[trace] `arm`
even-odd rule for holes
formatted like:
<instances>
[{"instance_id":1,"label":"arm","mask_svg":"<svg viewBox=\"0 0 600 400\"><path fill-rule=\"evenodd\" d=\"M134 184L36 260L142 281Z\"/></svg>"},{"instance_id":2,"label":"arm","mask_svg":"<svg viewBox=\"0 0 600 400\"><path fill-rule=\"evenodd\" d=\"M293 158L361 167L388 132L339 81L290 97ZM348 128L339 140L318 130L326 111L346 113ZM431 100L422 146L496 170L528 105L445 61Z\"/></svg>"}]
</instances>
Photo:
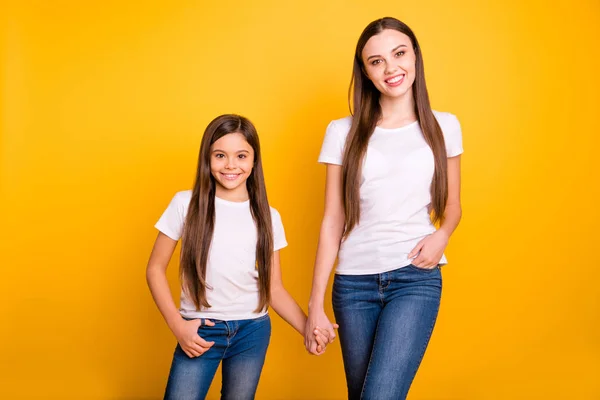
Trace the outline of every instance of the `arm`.
<instances>
[{"instance_id":1,"label":"arm","mask_svg":"<svg viewBox=\"0 0 600 400\"><path fill-rule=\"evenodd\" d=\"M342 196L342 167L338 165L327 164L325 207L320 233L314 271L311 295L309 302L309 315L305 330L305 344L309 351L316 346L311 334L317 326L328 330L331 338L335 337L334 327L330 322L324 311L324 297L329 278L335 262L342 238L345 221L345 217Z\"/></svg>"},{"instance_id":2,"label":"arm","mask_svg":"<svg viewBox=\"0 0 600 400\"><path fill-rule=\"evenodd\" d=\"M444 211L444 221L438 230L445 232L448 238L450 237L458 225L462 216L462 212L460 196L460 177L461 173L460 166L460 155L454 157L448 158L447 168L448 176L448 199L446 207Z\"/></svg>"},{"instance_id":3,"label":"arm","mask_svg":"<svg viewBox=\"0 0 600 400\"><path fill-rule=\"evenodd\" d=\"M304 330L306 322L306 316L304 312L285 288L283 284L280 262L279 251L275 251L272 260L271 285L270 294L271 298L270 305L276 313L304 337ZM315 354L320 354L324 351L328 341L328 338L320 332L314 332L318 345Z\"/></svg>"},{"instance_id":4,"label":"arm","mask_svg":"<svg viewBox=\"0 0 600 400\"><path fill-rule=\"evenodd\" d=\"M462 211L460 199L460 155L454 157L448 158L447 164L448 172L448 198L446 207L444 211L444 220L440 227L437 231L421 240L411 252L408 257L411 258L418 254L412 263L416 266L422 268L433 268L437 266L449 241L450 237L458 225L462 215Z\"/></svg>"},{"instance_id":5,"label":"arm","mask_svg":"<svg viewBox=\"0 0 600 400\"><path fill-rule=\"evenodd\" d=\"M279 251L274 251L272 262L271 283L270 293L271 299L270 305L277 314L281 317L297 331L303 336L306 317L303 311L285 288L283 284L280 265Z\"/></svg>"},{"instance_id":6,"label":"arm","mask_svg":"<svg viewBox=\"0 0 600 400\"><path fill-rule=\"evenodd\" d=\"M187 321L182 318L172 298L166 274L168 265L176 246L177 242L162 233L159 233L154 245L146 271L146 278L153 298L160 312L186 354L190 357L196 357L202 354L210 348L214 342L207 342L198 336L197 332L200 325L200 320ZM206 321L206 325L215 325L210 321Z\"/></svg>"}]
</instances>

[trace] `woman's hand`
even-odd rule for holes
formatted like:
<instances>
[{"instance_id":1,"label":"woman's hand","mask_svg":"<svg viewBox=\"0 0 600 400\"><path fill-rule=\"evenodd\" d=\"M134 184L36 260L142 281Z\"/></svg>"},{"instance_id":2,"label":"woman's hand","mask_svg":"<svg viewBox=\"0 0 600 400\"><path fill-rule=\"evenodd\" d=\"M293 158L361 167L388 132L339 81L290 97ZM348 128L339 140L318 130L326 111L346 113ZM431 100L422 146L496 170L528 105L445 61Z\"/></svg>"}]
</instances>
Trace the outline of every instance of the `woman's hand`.
<instances>
[{"instance_id":1,"label":"woman's hand","mask_svg":"<svg viewBox=\"0 0 600 400\"><path fill-rule=\"evenodd\" d=\"M413 258L412 263L416 267L424 269L431 269L436 267L439 263L448 244L449 236L442 230L438 230L435 232L422 239L408 255L409 260Z\"/></svg>"},{"instance_id":2,"label":"woman's hand","mask_svg":"<svg viewBox=\"0 0 600 400\"><path fill-rule=\"evenodd\" d=\"M332 343L336 336L335 331L339 326L336 324L332 324L325 313L321 308L316 310L309 310L309 314L307 320L305 328L305 346L308 352L315 355L321 355L325 350L326 345Z\"/></svg>"}]
</instances>

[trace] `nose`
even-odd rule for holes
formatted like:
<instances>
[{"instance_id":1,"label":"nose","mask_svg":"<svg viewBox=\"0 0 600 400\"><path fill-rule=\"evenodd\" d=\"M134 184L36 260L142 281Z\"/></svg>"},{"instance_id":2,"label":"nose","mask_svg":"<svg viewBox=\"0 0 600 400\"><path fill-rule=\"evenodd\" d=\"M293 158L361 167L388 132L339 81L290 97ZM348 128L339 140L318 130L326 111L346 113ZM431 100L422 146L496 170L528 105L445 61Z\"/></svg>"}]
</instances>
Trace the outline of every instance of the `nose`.
<instances>
[{"instance_id":1,"label":"nose","mask_svg":"<svg viewBox=\"0 0 600 400\"><path fill-rule=\"evenodd\" d=\"M235 161L235 157L233 158L228 158L226 164L226 168L229 169L234 169L236 166Z\"/></svg>"},{"instance_id":2,"label":"nose","mask_svg":"<svg viewBox=\"0 0 600 400\"><path fill-rule=\"evenodd\" d=\"M386 75L391 75L395 73L398 69L398 67L392 62L391 62L388 60L385 65L385 71L384 71Z\"/></svg>"}]
</instances>

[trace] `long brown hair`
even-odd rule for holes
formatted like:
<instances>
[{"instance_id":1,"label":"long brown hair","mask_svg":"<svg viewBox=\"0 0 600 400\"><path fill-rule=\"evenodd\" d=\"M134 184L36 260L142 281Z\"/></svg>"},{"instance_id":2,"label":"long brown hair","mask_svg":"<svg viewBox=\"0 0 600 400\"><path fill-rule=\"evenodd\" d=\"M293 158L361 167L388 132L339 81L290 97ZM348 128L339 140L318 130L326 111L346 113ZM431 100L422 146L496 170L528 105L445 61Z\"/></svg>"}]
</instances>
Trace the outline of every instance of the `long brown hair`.
<instances>
[{"instance_id":1,"label":"long brown hair","mask_svg":"<svg viewBox=\"0 0 600 400\"><path fill-rule=\"evenodd\" d=\"M360 198L359 191L362 163L370 139L382 114L379 102L380 93L365 73L365 68L362 58L362 52L368 40L386 29L394 29L408 36L411 40L416 57L416 73L413 89L415 111L425 140L432 150L435 161L435 170L430 190L432 200L433 222L442 221L448 195L447 170L447 158L444 138L440 127L431 109L425 79L422 53L415 35L407 25L394 18L386 17L372 22L366 27L359 38L356 48L353 67L353 74L349 90L349 100L350 110L353 116L351 128L346 140L343 161L343 198L345 209L345 238L360 221Z\"/></svg>"},{"instance_id":2,"label":"long brown hair","mask_svg":"<svg viewBox=\"0 0 600 400\"><path fill-rule=\"evenodd\" d=\"M252 172L246 181L251 211L257 230L256 263L259 274L259 305L256 312L263 310L268 306L270 299L270 282L273 247L273 235L270 208L267 197L261 158L259 138L255 126L247 119L239 115L227 114L218 117L211 121L204 133L200 147L196 177L182 236L182 245L180 265L180 278L184 291L193 301L197 309L211 307L207 300L206 267L214 229L215 219L215 180L211 173L210 160L212 144L227 134L241 133L254 151L254 164Z\"/></svg>"}]
</instances>

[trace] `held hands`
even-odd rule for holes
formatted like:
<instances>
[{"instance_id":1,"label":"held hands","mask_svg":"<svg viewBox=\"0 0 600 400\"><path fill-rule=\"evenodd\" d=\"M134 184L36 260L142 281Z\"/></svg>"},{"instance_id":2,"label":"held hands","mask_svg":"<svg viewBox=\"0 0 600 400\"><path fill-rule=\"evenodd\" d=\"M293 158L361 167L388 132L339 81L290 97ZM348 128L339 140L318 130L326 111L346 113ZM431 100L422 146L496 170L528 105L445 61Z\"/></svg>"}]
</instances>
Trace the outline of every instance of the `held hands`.
<instances>
[{"instance_id":1,"label":"held hands","mask_svg":"<svg viewBox=\"0 0 600 400\"><path fill-rule=\"evenodd\" d=\"M324 353L327 345L333 342L336 336L334 329L336 329L340 326L337 324L332 324L327 317L323 309L315 311L309 311L309 315L306 323L305 332L305 347L310 354L316 355L320 355Z\"/></svg>"},{"instance_id":2,"label":"held hands","mask_svg":"<svg viewBox=\"0 0 600 400\"><path fill-rule=\"evenodd\" d=\"M437 231L421 240L409 254L407 258L411 259L415 257L412 261L413 265L419 268L427 269L431 269L437 266L443 255L443 253L448 244L449 238L445 232L441 230L437 230Z\"/></svg>"},{"instance_id":3,"label":"held hands","mask_svg":"<svg viewBox=\"0 0 600 400\"><path fill-rule=\"evenodd\" d=\"M191 358L198 357L200 356L210 349L215 343L206 341L198 335L198 330L202 323L202 319L197 319L189 320L181 319L174 328L173 332L180 346L187 356ZM216 325L212 321L205 319L204 322L206 326L212 326Z\"/></svg>"}]
</instances>

